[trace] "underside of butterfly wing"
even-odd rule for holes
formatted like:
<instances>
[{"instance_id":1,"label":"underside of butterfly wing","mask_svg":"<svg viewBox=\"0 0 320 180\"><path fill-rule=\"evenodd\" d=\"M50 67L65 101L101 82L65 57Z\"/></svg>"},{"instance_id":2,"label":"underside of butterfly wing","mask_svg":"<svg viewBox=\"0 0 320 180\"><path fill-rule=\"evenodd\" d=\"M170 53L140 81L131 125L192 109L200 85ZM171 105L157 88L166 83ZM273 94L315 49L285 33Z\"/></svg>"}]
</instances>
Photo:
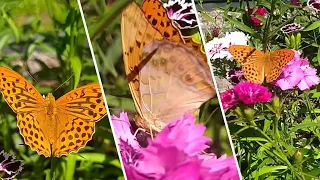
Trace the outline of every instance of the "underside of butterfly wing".
<instances>
[{"instance_id":1,"label":"underside of butterfly wing","mask_svg":"<svg viewBox=\"0 0 320 180\"><path fill-rule=\"evenodd\" d=\"M201 59L201 57L197 56L192 49L182 44L164 40L162 41L154 41L145 47L144 50L143 57L149 59L144 68L140 72L140 77L141 109L143 118L147 120L153 129L160 130L169 122L176 119L188 111L193 112L200 107L202 103L213 97L216 93L213 86L211 74L208 70L205 63ZM150 58L147 56L153 54Z\"/></svg>"},{"instance_id":2,"label":"underside of butterfly wing","mask_svg":"<svg viewBox=\"0 0 320 180\"><path fill-rule=\"evenodd\" d=\"M140 111L139 92L139 72L143 67L145 63L140 61L142 61L142 50L145 45L149 43L153 40L158 40L163 39L162 35L155 29L152 26L145 17L143 13L138 4L134 2L125 8L122 14L121 26L122 42L123 55L125 67L126 72L130 90L132 94L137 110Z\"/></svg>"},{"instance_id":3,"label":"underside of butterfly wing","mask_svg":"<svg viewBox=\"0 0 320 180\"><path fill-rule=\"evenodd\" d=\"M277 50L272 53L271 53L269 61L266 61L266 66L265 70L266 82L270 83L271 82L277 79L281 73L284 66L291 61L294 57L294 53L292 50L288 49L279 49L281 50Z\"/></svg>"}]
</instances>

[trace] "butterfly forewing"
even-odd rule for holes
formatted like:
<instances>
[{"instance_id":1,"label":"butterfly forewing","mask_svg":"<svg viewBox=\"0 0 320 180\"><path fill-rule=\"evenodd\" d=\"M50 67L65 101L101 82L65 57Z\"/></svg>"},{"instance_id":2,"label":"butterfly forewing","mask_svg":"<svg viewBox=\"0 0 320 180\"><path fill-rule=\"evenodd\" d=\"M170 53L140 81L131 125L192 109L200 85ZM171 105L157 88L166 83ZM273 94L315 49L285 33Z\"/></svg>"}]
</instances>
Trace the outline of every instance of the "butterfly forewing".
<instances>
[{"instance_id":1,"label":"butterfly forewing","mask_svg":"<svg viewBox=\"0 0 320 180\"><path fill-rule=\"evenodd\" d=\"M180 31L173 23L169 17L167 13L167 11L159 0L145 0L142 5L142 10L145 16L151 25L165 38L171 41L178 42L182 43L189 47L193 48L196 51L193 53L198 53L199 56L201 56L204 62L207 63L207 59L202 47L202 44L197 43L193 41L192 37L187 36L189 37L182 36L181 32Z\"/></svg>"},{"instance_id":2,"label":"butterfly forewing","mask_svg":"<svg viewBox=\"0 0 320 180\"><path fill-rule=\"evenodd\" d=\"M140 113L140 103L138 98L139 96L139 70L145 66L141 63L142 59L142 50L145 45L149 43L154 39L158 40L163 39L162 35L156 30L152 26L145 17L139 6L134 2L125 8L122 14L121 26L122 42L123 55L127 77L129 83L129 87L133 97L137 109Z\"/></svg>"},{"instance_id":3,"label":"butterfly forewing","mask_svg":"<svg viewBox=\"0 0 320 180\"><path fill-rule=\"evenodd\" d=\"M266 64L265 72L266 76L266 82L270 83L271 82L277 79L281 73L284 66L292 60L294 56L294 52L292 50L288 49L281 49L275 51L270 55L270 59Z\"/></svg>"},{"instance_id":4,"label":"butterfly forewing","mask_svg":"<svg viewBox=\"0 0 320 180\"><path fill-rule=\"evenodd\" d=\"M22 112L30 112L37 111L41 110L38 108L43 108L44 104L44 100L40 93L38 92L34 86L27 81L19 74L5 67L0 67L0 89L2 94L6 101L13 111L17 113Z\"/></svg>"},{"instance_id":5,"label":"butterfly forewing","mask_svg":"<svg viewBox=\"0 0 320 180\"><path fill-rule=\"evenodd\" d=\"M163 6L160 0L144 0L144 1L141 8L145 16L149 22L153 27L154 28L160 32L163 37L176 42L184 42L179 30L174 26L172 22L169 18L165 8Z\"/></svg>"},{"instance_id":6,"label":"butterfly forewing","mask_svg":"<svg viewBox=\"0 0 320 180\"><path fill-rule=\"evenodd\" d=\"M144 56L156 51L145 66L140 72L140 88L142 109L141 109L143 116L153 128L158 131L160 130L169 122L176 119L187 111L192 112L201 106L200 105L215 95L215 92L211 78L211 73L206 69L207 64L203 63L200 57L195 54L192 49L181 44L165 40L161 41L154 41L144 48Z\"/></svg>"}]
</instances>

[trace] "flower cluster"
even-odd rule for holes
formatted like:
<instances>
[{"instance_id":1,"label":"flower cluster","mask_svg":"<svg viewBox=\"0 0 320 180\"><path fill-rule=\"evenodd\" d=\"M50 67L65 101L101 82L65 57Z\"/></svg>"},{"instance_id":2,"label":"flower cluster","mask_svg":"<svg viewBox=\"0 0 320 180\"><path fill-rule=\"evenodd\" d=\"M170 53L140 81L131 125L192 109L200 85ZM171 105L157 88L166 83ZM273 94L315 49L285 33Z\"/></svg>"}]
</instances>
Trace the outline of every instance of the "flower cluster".
<instances>
[{"instance_id":1,"label":"flower cluster","mask_svg":"<svg viewBox=\"0 0 320 180\"><path fill-rule=\"evenodd\" d=\"M227 32L225 36L221 38L215 38L205 44L205 48L208 53L210 58L213 59L221 59L225 58L228 60L233 60L233 56L229 53L228 48L233 45L247 45L247 42L249 38L249 36L244 34L243 32L239 32L235 31L237 32L230 32L232 33Z\"/></svg>"},{"instance_id":2,"label":"flower cluster","mask_svg":"<svg viewBox=\"0 0 320 180\"><path fill-rule=\"evenodd\" d=\"M169 17L179 29L190 29L194 28L198 26L194 9L193 10L192 4L191 2L187 2L184 0L168 0L168 2L167 3L163 3L163 6L167 9L167 13Z\"/></svg>"},{"instance_id":3,"label":"flower cluster","mask_svg":"<svg viewBox=\"0 0 320 180\"><path fill-rule=\"evenodd\" d=\"M115 128L115 133L120 147L120 151L127 178L130 180L141 179L161 179L165 180L174 179L191 179L216 180L220 179L227 180L238 180L239 176L234 157L229 157L223 156L218 158L213 154L200 154L209 146L205 145L210 141L210 138L203 136L206 129L204 125L196 125L194 116L188 113L167 125L153 140L149 140L147 147L143 148L138 143L137 138L133 135L127 114L123 112L120 117L112 116L112 122Z\"/></svg>"},{"instance_id":4,"label":"flower cluster","mask_svg":"<svg viewBox=\"0 0 320 180\"><path fill-rule=\"evenodd\" d=\"M221 94L221 100L223 107L225 111L232 108L236 105L238 104L239 100L248 105L257 103L262 102L268 102L271 100L272 94L269 90L269 89L259 84L254 83L250 82L240 82L240 83L233 87L233 89L230 89Z\"/></svg>"},{"instance_id":5,"label":"flower cluster","mask_svg":"<svg viewBox=\"0 0 320 180\"><path fill-rule=\"evenodd\" d=\"M10 155L2 150L0 153L0 178L4 180L8 180L14 178L23 168L24 162L21 160L17 160L15 156L11 155Z\"/></svg>"},{"instance_id":6,"label":"flower cluster","mask_svg":"<svg viewBox=\"0 0 320 180\"><path fill-rule=\"evenodd\" d=\"M248 11L246 11L246 14L250 15L250 19L252 23L253 26L256 27L260 26L264 23L256 17L257 15L265 17L267 16L267 10L263 7L259 7L257 8L252 8Z\"/></svg>"},{"instance_id":7,"label":"flower cluster","mask_svg":"<svg viewBox=\"0 0 320 180\"><path fill-rule=\"evenodd\" d=\"M315 68L311 68L308 59L304 59L300 57L300 55L298 51L294 51L295 55L293 59L284 67L282 72L278 78L272 83L279 87L283 90L293 89L297 87L301 90L304 90L309 89L313 86L318 84L319 82L319 78L317 75L317 71Z\"/></svg>"}]
</instances>

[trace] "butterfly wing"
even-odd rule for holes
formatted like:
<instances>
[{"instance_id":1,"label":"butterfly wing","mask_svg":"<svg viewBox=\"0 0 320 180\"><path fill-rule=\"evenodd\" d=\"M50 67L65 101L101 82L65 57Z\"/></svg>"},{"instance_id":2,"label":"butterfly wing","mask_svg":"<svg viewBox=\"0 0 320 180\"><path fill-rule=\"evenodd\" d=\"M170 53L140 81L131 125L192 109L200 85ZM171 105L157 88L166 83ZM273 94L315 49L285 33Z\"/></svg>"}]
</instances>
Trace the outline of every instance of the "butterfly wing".
<instances>
[{"instance_id":1,"label":"butterfly wing","mask_svg":"<svg viewBox=\"0 0 320 180\"><path fill-rule=\"evenodd\" d=\"M45 102L43 98L33 85L28 82L24 77L10 69L5 67L0 67L0 90L3 96L7 103L11 108L17 115L17 125L19 129L21 135L23 136L25 144L27 144L31 149L36 151L40 155L42 154L47 157L51 154L49 141L45 136L41 127L42 123L38 116L44 115L40 112L44 112L45 106Z\"/></svg>"},{"instance_id":2,"label":"butterfly wing","mask_svg":"<svg viewBox=\"0 0 320 180\"><path fill-rule=\"evenodd\" d=\"M58 136L53 144L53 154L57 157L68 154L72 152L77 152L81 148L85 146L87 142L91 139L95 131L95 123L101 119L106 115L107 111L104 102L101 90L99 83L83 86L72 91L66 94L60 98L56 101L57 113L56 117L58 122L57 128Z\"/></svg>"},{"instance_id":3,"label":"butterfly wing","mask_svg":"<svg viewBox=\"0 0 320 180\"><path fill-rule=\"evenodd\" d=\"M192 37L187 36L182 36L181 32L179 30L172 22L167 13L167 12L160 0L144 0L142 4L142 8L141 8L145 16L151 25L165 38L171 41L178 42L182 43L189 47L193 48L196 51L193 53L199 53L197 54L201 56L205 63L207 63L207 59L202 47L202 44L197 43L192 40Z\"/></svg>"},{"instance_id":4,"label":"butterfly wing","mask_svg":"<svg viewBox=\"0 0 320 180\"><path fill-rule=\"evenodd\" d=\"M266 61L265 74L266 78L266 82L270 83L278 78L282 71L283 67L293 59L295 54L294 53L292 50L288 49L279 49L281 50L277 50L272 53L271 53L269 61Z\"/></svg>"},{"instance_id":5,"label":"butterfly wing","mask_svg":"<svg viewBox=\"0 0 320 180\"><path fill-rule=\"evenodd\" d=\"M145 17L142 11L138 5L134 2L125 8L122 14L121 26L122 42L123 55L126 73L129 84L129 87L131 92L137 109L141 115L140 111L139 92L139 70L145 65L142 61L142 50L145 45L149 43L154 39L158 40L163 39L162 35L156 30L152 26Z\"/></svg>"},{"instance_id":6,"label":"butterfly wing","mask_svg":"<svg viewBox=\"0 0 320 180\"><path fill-rule=\"evenodd\" d=\"M184 42L179 30L174 26L171 20L168 16L166 9L162 5L161 1L157 0L144 0L141 8L145 16L151 25L160 32L163 37L170 40L170 41L181 42L185 43Z\"/></svg>"},{"instance_id":7,"label":"butterfly wing","mask_svg":"<svg viewBox=\"0 0 320 180\"><path fill-rule=\"evenodd\" d=\"M154 53L143 69L140 72L140 81L141 103L143 118L149 121L149 123L154 130L159 131L169 122L176 119L188 111L193 112L200 107L200 105L215 95L215 91L213 86L211 74L206 68L207 64L202 61L200 57L196 55L192 49L187 47L182 44L165 40L161 41L154 41L144 48L144 58L147 58L148 54Z\"/></svg>"},{"instance_id":8,"label":"butterfly wing","mask_svg":"<svg viewBox=\"0 0 320 180\"><path fill-rule=\"evenodd\" d=\"M249 81L257 83L262 84L264 80L264 76L265 72L264 71L265 61L265 57L264 53L254 48L249 46L239 45L234 45L229 47L229 51L240 65L242 66L242 70L246 79Z\"/></svg>"}]
</instances>

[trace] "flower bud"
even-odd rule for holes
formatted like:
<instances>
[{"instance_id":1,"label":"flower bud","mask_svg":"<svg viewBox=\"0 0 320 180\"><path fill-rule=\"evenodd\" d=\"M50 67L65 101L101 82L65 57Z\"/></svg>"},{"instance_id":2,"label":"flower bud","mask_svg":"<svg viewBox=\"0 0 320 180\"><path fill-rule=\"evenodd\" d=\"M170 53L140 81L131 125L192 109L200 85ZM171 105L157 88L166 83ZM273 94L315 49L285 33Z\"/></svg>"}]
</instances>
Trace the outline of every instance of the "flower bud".
<instances>
[{"instance_id":1,"label":"flower bud","mask_svg":"<svg viewBox=\"0 0 320 180\"><path fill-rule=\"evenodd\" d=\"M236 107L235 110L235 112L239 117L244 118L243 112L242 111L240 107Z\"/></svg>"},{"instance_id":2,"label":"flower bud","mask_svg":"<svg viewBox=\"0 0 320 180\"><path fill-rule=\"evenodd\" d=\"M252 122L254 120L254 116L255 112L254 109L250 108L246 108L244 111L245 117L246 118L248 122Z\"/></svg>"},{"instance_id":3,"label":"flower bud","mask_svg":"<svg viewBox=\"0 0 320 180\"><path fill-rule=\"evenodd\" d=\"M297 150L294 155L293 158L294 162L297 164L301 164L303 160L303 153L298 150Z\"/></svg>"},{"instance_id":4,"label":"flower bud","mask_svg":"<svg viewBox=\"0 0 320 180\"><path fill-rule=\"evenodd\" d=\"M273 108L276 110L278 110L280 106L280 100L278 96L276 94L273 98L272 103Z\"/></svg>"}]
</instances>

